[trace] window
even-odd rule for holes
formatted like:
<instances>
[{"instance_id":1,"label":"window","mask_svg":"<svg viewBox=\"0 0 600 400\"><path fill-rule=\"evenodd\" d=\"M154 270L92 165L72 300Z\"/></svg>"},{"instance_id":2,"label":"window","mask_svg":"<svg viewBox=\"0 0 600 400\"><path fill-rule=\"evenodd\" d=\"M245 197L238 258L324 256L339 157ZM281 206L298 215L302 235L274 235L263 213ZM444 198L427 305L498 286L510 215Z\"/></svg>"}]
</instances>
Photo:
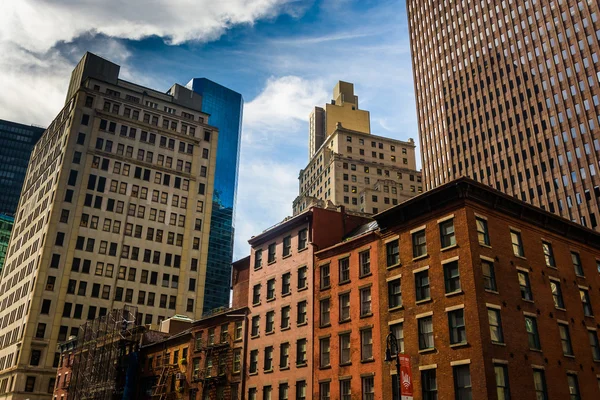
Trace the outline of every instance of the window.
<instances>
[{"instance_id":1,"label":"window","mask_svg":"<svg viewBox=\"0 0 600 400\"><path fill-rule=\"evenodd\" d=\"M276 255L276 245L277 244L273 243L268 246L268 263L271 263L275 261Z\"/></svg>"},{"instance_id":2,"label":"window","mask_svg":"<svg viewBox=\"0 0 600 400\"><path fill-rule=\"evenodd\" d=\"M534 386L536 394L536 400L548 400L547 389L544 370L538 369L533 369L534 382Z\"/></svg>"},{"instance_id":3,"label":"window","mask_svg":"<svg viewBox=\"0 0 600 400\"><path fill-rule=\"evenodd\" d=\"M568 387L569 387L570 400L579 400L581 399L577 375L573 373L568 373L567 376Z\"/></svg>"},{"instance_id":4,"label":"window","mask_svg":"<svg viewBox=\"0 0 600 400\"><path fill-rule=\"evenodd\" d=\"M571 252L571 256L575 272L576 275L580 276L584 276L584 272L583 271L579 253L573 252Z\"/></svg>"},{"instance_id":5,"label":"window","mask_svg":"<svg viewBox=\"0 0 600 400\"><path fill-rule=\"evenodd\" d=\"M266 314L266 320L265 333L270 333L274 332L274 322L275 312L273 311L268 311Z\"/></svg>"},{"instance_id":6,"label":"window","mask_svg":"<svg viewBox=\"0 0 600 400\"><path fill-rule=\"evenodd\" d=\"M296 400L306 400L306 385L307 387L306 381L302 380L296 382Z\"/></svg>"},{"instance_id":7,"label":"window","mask_svg":"<svg viewBox=\"0 0 600 400\"><path fill-rule=\"evenodd\" d=\"M547 266L555 268L556 267L552 246L550 243L546 242L542 242L543 252L544 252L545 260Z\"/></svg>"},{"instance_id":8,"label":"window","mask_svg":"<svg viewBox=\"0 0 600 400\"><path fill-rule=\"evenodd\" d=\"M320 354L320 367L323 368L330 366L330 338L328 337L326 338L321 338L319 342Z\"/></svg>"},{"instance_id":9,"label":"window","mask_svg":"<svg viewBox=\"0 0 600 400\"><path fill-rule=\"evenodd\" d=\"M595 361L599 361L600 359L600 345L597 334L597 331L593 330L588 330L588 335L592 353L593 359Z\"/></svg>"},{"instance_id":10,"label":"window","mask_svg":"<svg viewBox=\"0 0 600 400\"><path fill-rule=\"evenodd\" d=\"M281 343L280 346L280 367L281 369L290 367L289 366L289 352L290 344L288 343Z\"/></svg>"},{"instance_id":11,"label":"window","mask_svg":"<svg viewBox=\"0 0 600 400\"><path fill-rule=\"evenodd\" d=\"M360 276L362 277L370 274L371 273L370 260L370 250L365 250L367 251L360 252L359 255L359 260Z\"/></svg>"},{"instance_id":12,"label":"window","mask_svg":"<svg viewBox=\"0 0 600 400\"><path fill-rule=\"evenodd\" d=\"M350 333L339 334L340 364L349 364L351 361L351 350Z\"/></svg>"},{"instance_id":13,"label":"window","mask_svg":"<svg viewBox=\"0 0 600 400\"><path fill-rule=\"evenodd\" d=\"M482 260L481 264L482 266L482 270L484 281L484 290L496 291L497 289L495 277L494 264L490 261Z\"/></svg>"},{"instance_id":14,"label":"window","mask_svg":"<svg viewBox=\"0 0 600 400\"><path fill-rule=\"evenodd\" d=\"M349 259L347 256L346 258L340 259L339 262L339 283L346 283L350 281L350 268Z\"/></svg>"},{"instance_id":15,"label":"window","mask_svg":"<svg viewBox=\"0 0 600 400\"><path fill-rule=\"evenodd\" d=\"M289 306L283 306L281 310L281 330L286 329L290 327L290 319L291 307Z\"/></svg>"},{"instance_id":16,"label":"window","mask_svg":"<svg viewBox=\"0 0 600 400\"><path fill-rule=\"evenodd\" d=\"M281 400L288 400L288 391L289 387L288 383L280 383L279 385L278 392L279 390L279 395L278 399ZM236 397L232 397L232 399L239 399Z\"/></svg>"},{"instance_id":17,"label":"window","mask_svg":"<svg viewBox=\"0 0 600 400\"><path fill-rule=\"evenodd\" d=\"M427 254L426 236L424 228L423 230L416 232L412 234L413 252L413 257L415 258L423 256Z\"/></svg>"},{"instance_id":18,"label":"window","mask_svg":"<svg viewBox=\"0 0 600 400\"><path fill-rule=\"evenodd\" d=\"M340 322L346 321L350 320L350 293L346 293L344 294L339 295L339 308L340 306L339 314Z\"/></svg>"},{"instance_id":19,"label":"window","mask_svg":"<svg viewBox=\"0 0 600 400\"><path fill-rule=\"evenodd\" d=\"M494 367L495 376L498 400L510 400L510 393L508 377L508 370L506 365L500 364L495 364Z\"/></svg>"},{"instance_id":20,"label":"window","mask_svg":"<svg viewBox=\"0 0 600 400\"><path fill-rule=\"evenodd\" d=\"M399 278L388 282L388 307L391 309L403 306L402 305L401 283L401 279Z\"/></svg>"},{"instance_id":21,"label":"window","mask_svg":"<svg viewBox=\"0 0 600 400\"><path fill-rule=\"evenodd\" d=\"M287 256L291 255L291 236L288 236L283 239L283 257L287 257Z\"/></svg>"},{"instance_id":22,"label":"window","mask_svg":"<svg viewBox=\"0 0 600 400\"><path fill-rule=\"evenodd\" d=\"M260 295L261 285L259 284L257 284L253 286L253 305L259 305L260 303Z\"/></svg>"},{"instance_id":23,"label":"window","mask_svg":"<svg viewBox=\"0 0 600 400\"><path fill-rule=\"evenodd\" d=\"M266 346L264 350L264 370L267 371L272 371L273 367L273 346Z\"/></svg>"},{"instance_id":24,"label":"window","mask_svg":"<svg viewBox=\"0 0 600 400\"><path fill-rule=\"evenodd\" d=\"M399 264L400 263L399 256L399 241L400 240L396 239L386 243L387 266L388 267L394 266Z\"/></svg>"},{"instance_id":25,"label":"window","mask_svg":"<svg viewBox=\"0 0 600 400\"><path fill-rule=\"evenodd\" d=\"M303 301L298 302L297 307L297 324L300 325L307 323L307 301L305 300Z\"/></svg>"},{"instance_id":26,"label":"window","mask_svg":"<svg viewBox=\"0 0 600 400\"><path fill-rule=\"evenodd\" d=\"M521 237L521 233L517 231L511 230L510 233L513 250L514 255L520 257L525 257L522 241Z\"/></svg>"},{"instance_id":27,"label":"window","mask_svg":"<svg viewBox=\"0 0 600 400\"><path fill-rule=\"evenodd\" d=\"M430 286L429 281L428 270L424 270L414 274L415 276L415 280L416 300L417 302L421 301L425 301L430 299Z\"/></svg>"},{"instance_id":28,"label":"window","mask_svg":"<svg viewBox=\"0 0 600 400\"><path fill-rule=\"evenodd\" d=\"M320 382L319 385L319 399L317 400L331 400L330 382Z\"/></svg>"},{"instance_id":29,"label":"window","mask_svg":"<svg viewBox=\"0 0 600 400\"><path fill-rule=\"evenodd\" d=\"M520 289L522 300L533 301L533 299L530 282L529 279L529 275L527 272L519 270L518 273L518 278Z\"/></svg>"},{"instance_id":30,"label":"window","mask_svg":"<svg viewBox=\"0 0 600 400\"><path fill-rule=\"evenodd\" d=\"M304 266L298 269L298 277L297 286L298 290L304 289L308 287L307 272L307 268L308 267Z\"/></svg>"},{"instance_id":31,"label":"window","mask_svg":"<svg viewBox=\"0 0 600 400\"><path fill-rule=\"evenodd\" d=\"M458 292L461 290L459 270L458 261L454 261L443 264L445 283L445 289L446 293L453 293Z\"/></svg>"},{"instance_id":32,"label":"window","mask_svg":"<svg viewBox=\"0 0 600 400\"><path fill-rule=\"evenodd\" d=\"M462 365L453 367L454 382L455 396L456 400L468 400L472 399L471 386L471 379L469 365Z\"/></svg>"},{"instance_id":33,"label":"window","mask_svg":"<svg viewBox=\"0 0 600 400\"><path fill-rule=\"evenodd\" d=\"M254 269L258 269L262 267L262 250L256 250L255 252L255 256Z\"/></svg>"},{"instance_id":34,"label":"window","mask_svg":"<svg viewBox=\"0 0 600 400\"><path fill-rule=\"evenodd\" d=\"M579 289L580 297L582 302L584 314L585 316L592 317L593 315L589 294L589 290L581 288Z\"/></svg>"},{"instance_id":35,"label":"window","mask_svg":"<svg viewBox=\"0 0 600 400\"><path fill-rule=\"evenodd\" d=\"M26 379L25 387L24 391L27 392L33 392L34 390L36 378L33 376L27 376Z\"/></svg>"},{"instance_id":36,"label":"window","mask_svg":"<svg viewBox=\"0 0 600 400\"><path fill-rule=\"evenodd\" d=\"M436 368L428 369L421 371L422 400L437 400L438 397L437 392L437 387Z\"/></svg>"},{"instance_id":37,"label":"window","mask_svg":"<svg viewBox=\"0 0 600 400\"><path fill-rule=\"evenodd\" d=\"M361 339L361 361L373 360L373 344L372 329L364 329L360 331Z\"/></svg>"},{"instance_id":38,"label":"window","mask_svg":"<svg viewBox=\"0 0 600 400\"><path fill-rule=\"evenodd\" d=\"M307 246L308 240L308 231L307 229L303 229L299 231L298 236L298 250L301 250L306 248Z\"/></svg>"},{"instance_id":39,"label":"window","mask_svg":"<svg viewBox=\"0 0 600 400\"><path fill-rule=\"evenodd\" d=\"M272 300L275 298L275 279L273 278L274 279L269 279L267 282L267 293L266 298L267 296L267 301Z\"/></svg>"},{"instance_id":40,"label":"window","mask_svg":"<svg viewBox=\"0 0 600 400\"><path fill-rule=\"evenodd\" d=\"M375 398L374 385L374 377L372 376L368 376L366 377L362 377L362 400L374 400Z\"/></svg>"},{"instance_id":41,"label":"window","mask_svg":"<svg viewBox=\"0 0 600 400\"><path fill-rule=\"evenodd\" d=\"M467 342L466 333L464 314L464 309L459 309L448 312L448 319L450 335L450 344L463 344Z\"/></svg>"},{"instance_id":42,"label":"window","mask_svg":"<svg viewBox=\"0 0 600 400\"><path fill-rule=\"evenodd\" d=\"M340 380L340 400L351 400L351 380L349 379L342 379L344 380Z\"/></svg>"},{"instance_id":43,"label":"window","mask_svg":"<svg viewBox=\"0 0 600 400\"><path fill-rule=\"evenodd\" d=\"M296 363L298 365L303 365L307 363L307 339L299 339L296 343L296 354L297 358Z\"/></svg>"},{"instance_id":44,"label":"window","mask_svg":"<svg viewBox=\"0 0 600 400\"><path fill-rule=\"evenodd\" d=\"M418 319L418 328L419 346L419 350L428 350L434 348L434 340L433 329L432 318L433 317L429 316Z\"/></svg>"},{"instance_id":45,"label":"window","mask_svg":"<svg viewBox=\"0 0 600 400\"><path fill-rule=\"evenodd\" d=\"M253 316L251 322L251 336L254 337L258 336L259 335L260 321L260 316L256 315L257 316Z\"/></svg>"},{"instance_id":46,"label":"window","mask_svg":"<svg viewBox=\"0 0 600 400\"><path fill-rule=\"evenodd\" d=\"M573 356L573 352L569 329L568 325L559 323L558 325L562 348L563 354L569 356Z\"/></svg>"},{"instance_id":47,"label":"window","mask_svg":"<svg viewBox=\"0 0 600 400\"><path fill-rule=\"evenodd\" d=\"M453 219L452 219L439 223L440 232L441 248L444 248L456 245L456 241L454 229Z\"/></svg>"},{"instance_id":48,"label":"window","mask_svg":"<svg viewBox=\"0 0 600 400\"><path fill-rule=\"evenodd\" d=\"M530 349L537 350L541 350L541 348L538 331L536 318L532 316L525 316L525 321L526 329L528 337L528 342Z\"/></svg>"},{"instance_id":49,"label":"window","mask_svg":"<svg viewBox=\"0 0 600 400\"><path fill-rule=\"evenodd\" d=\"M330 278L330 265L328 262L327 264L321 265L320 268L320 286L321 290L323 290L329 288L331 283Z\"/></svg>"},{"instance_id":50,"label":"window","mask_svg":"<svg viewBox=\"0 0 600 400\"><path fill-rule=\"evenodd\" d=\"M360 311L360 315L361 317L366 316L368 316L372 314L371 303L371 288L370 287L366 288L360 289L360 298L361 302Z\"/></svg>"},{"instance_id":51,"label":"window","mask_svg":"<svg viewBox=\"0 0 600 400\"><path fill-rule=\"evenodd\" d=\"M490 242L488 229L487 220L483 218L477 217L476 218L476 224L479 244L483 245L490 246Z\"/></svg>"},{"instance_id":52,"label":"window","mask_svg":"<svg viewBox=\"0 0 600 400\"><path fill-rule=\"evenodd\" d=\"M257 400L257 388L249 388L248 395L248 399L251 400Z\"/></svg>"},{"instance_id":53,"label":"window","mask_svg":"<svg viewBox=\"0 0 600 400\"><path fill-rule=\"evenodd\" d=\"M290 274L289 272L282 275L282 295L286 295L291 293L291 272Z\"/></svg>"},{"instance_id":54,"label":"window","mask_svg":"<svg viewBox=\"0 0 600 400\"><path fill-rule=\"evenodd\" d=\"M330 324L330 299L328 298L320 300L320 325L321 327L326 326Z\"/></svg>"},{"instance_id":55,"label":"window","mask_svg":"<svg viewBox=\"0 0 600 400\"><path fill-rule=\"evenodd\" d=\"M502 325L500 311L500 309L488 308L488 318L490 329L491 342L495 343L504 343Z\"/></svg>"},{"instance_id":56,"label":"window","mask_svg":"<svg viewBox=\"0 0 600 400\"><path fill-rule=\"evenodd\" d=\"M550 280L550 285L554 303L555 307L560 309L564 309L564 302L561 289L560 282L557 280Z\"/></svg>"},{"instance_id":57,"label":"window","mask_svg":"<svg viewBox=\"0 0 600 400\"><path fill-rule=\"evenodd\" d=\"M250 374L257 373L258 369L258 350L251 350L250 353L249 368L249 372Z\"/></svg>"},{"instance_id":58,"label":"window","mask_svg":"<svg viewBox=\"0 0 600 400\"><path fill-rule=\"evenodd\" d=\"M403 327L403 323L396 323L398 324L391 325L390 328L390 332L394 335L396 339L396 343L398 347L399 352L404 353L404 344Z\"/></svg>"},{"instance_id":59,"label":"window","mask_svg":"<svg viewBox=\"0 0 600 400\"><path fill-rule=\"evenodd\" d=\"M33 349L35 350L31 350L30 365L33 366L39 366L39 364L41 356L41 350L37 350Z\"/></svg>"}]
</instances>

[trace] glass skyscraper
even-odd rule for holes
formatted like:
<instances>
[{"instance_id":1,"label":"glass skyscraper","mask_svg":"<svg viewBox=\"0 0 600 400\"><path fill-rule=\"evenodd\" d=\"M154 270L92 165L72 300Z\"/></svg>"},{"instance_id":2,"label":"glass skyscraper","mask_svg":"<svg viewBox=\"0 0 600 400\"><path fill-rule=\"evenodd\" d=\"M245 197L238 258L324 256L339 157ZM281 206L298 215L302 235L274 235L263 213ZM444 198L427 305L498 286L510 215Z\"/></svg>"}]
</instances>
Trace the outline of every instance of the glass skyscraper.
<instances>
[{"instance_id":1,"label":"glass skyscraper","mask_svg":"<svg viewBox=\"0 0 600 400\"><path fill-rule=\"evenodd\" d=\"M29 161L30 156L34 146L44 131L44 129L3 120L0 120L0 214L5 214L12 215L16 212Z\"/></svg>"},{"instance_id":2,"label":"glass skyscraper","mask_svg":"<svg viewBox=\"0 0 600 400\"><path fill-rule=\"evenodd\" d=\"M191 80L186 86L202 96L202 112L209 114L209 124L219 129L212 212L205 287L204 313L215 308L228 305L231 285L231 266L233 250L235 210L243 109L243 99L242 95L225 87L205 78L197 78Z\"/></svg>"}]
</instances>

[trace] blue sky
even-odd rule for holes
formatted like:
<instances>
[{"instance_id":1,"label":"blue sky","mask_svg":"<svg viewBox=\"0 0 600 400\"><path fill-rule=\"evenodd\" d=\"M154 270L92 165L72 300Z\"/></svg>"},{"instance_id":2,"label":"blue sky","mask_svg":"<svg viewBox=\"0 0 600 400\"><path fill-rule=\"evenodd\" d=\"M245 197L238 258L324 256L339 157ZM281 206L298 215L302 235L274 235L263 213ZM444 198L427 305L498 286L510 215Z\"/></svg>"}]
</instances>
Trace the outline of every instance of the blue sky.
<instances>
[{"instance_id":1,"label":"blue sky","mask_svg":"<svg viewBox=\"0 0 600 400\"><path fill-rule=\"evenodd\" d=\"M206 77L243 94L246 103L241 154L236 231L235 258L243 257L250 251L246 240L291 214L291 204L298 191L298 171L307 164L307 118L312 106L330 101L332 89L338 79L353 82L362 108L371 111L372 133L404 140L418 138L405 0L334 0L312 1L277 0L156 0L149 4L141 0L131 0L126 7L118 0L82 4L76 0L59 0L41 3L37 0L24 0L8 3L11 10L0 17L0 82L5 91L0 96L0 118L46 126L61 108L71 69L87 49L122 65L123 78L161 90L166 90L175 82L184 84L194 77Z\"/></svg>"}]
</instances>

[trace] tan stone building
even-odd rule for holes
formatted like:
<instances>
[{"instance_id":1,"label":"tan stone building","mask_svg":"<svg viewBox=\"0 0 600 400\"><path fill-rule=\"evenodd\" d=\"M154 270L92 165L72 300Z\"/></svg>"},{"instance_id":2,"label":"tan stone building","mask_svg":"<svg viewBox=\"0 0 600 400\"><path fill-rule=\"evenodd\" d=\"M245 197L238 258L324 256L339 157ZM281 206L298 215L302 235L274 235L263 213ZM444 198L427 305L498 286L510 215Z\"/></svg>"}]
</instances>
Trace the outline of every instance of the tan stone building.
<instances>
[{"instance_id":1,"label":"tan stone building","mask_svg":"<svg viewBox=\"0 0 600 400\"><path fill-rule=\"evenodd\" d=\"M354 95L353 84L339 81L333 92L334 100L324 108L316 107L309 117L309 164L299 174L299 196L294 200L293 207L294 215L304 211L314 205L327 208L330 202L337 206L344 205L349 211L373 214L382 211L417 194L422 192L421 174L416 168L414 140L403 141L372 135L370 129L370 115L368 111L358 109L358 96Z\"/></svg>"},{"instance_id":2,"label":"tan stone building","mask_svg":"<svg viewBox=\"0 0 600 400\"><path fill-rule=\"evenodd\" d=\"M411 42L425 185L426 191L461 176L467 176L582 225L598 230L600 185L598 172L600 157L600 11L598 1L570 1L564 0L423 2L419 0L409 0L407 4Z\"/></svg>"},{"instance_id":3,"label":"tan stone building","mask_svg":"<svg viewBox=\"0 0 600 400\"><path fill-rule=\"evenodd\" d=\"M200 111L201 97L178 84L163 93L118 79L119 66L87 52L73 72L65 105L33 150L20 201L0 287L0 398L23 399L50 399L59 358L56 344L76 334L81 324L127 304L136 305L139 311L137 323L155 324L178 313L199 319L202 309L214 170L218 131L207 124L208 116Z\"/></svg>"}]
</instances>

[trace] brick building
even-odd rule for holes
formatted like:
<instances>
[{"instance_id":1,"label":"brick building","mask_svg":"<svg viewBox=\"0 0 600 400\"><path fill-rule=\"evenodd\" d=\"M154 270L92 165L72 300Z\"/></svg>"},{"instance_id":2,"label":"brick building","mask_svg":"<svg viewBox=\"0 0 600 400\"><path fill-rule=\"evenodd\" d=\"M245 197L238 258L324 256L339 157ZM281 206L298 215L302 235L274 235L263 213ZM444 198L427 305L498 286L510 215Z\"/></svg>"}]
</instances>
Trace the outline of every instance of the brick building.
<instances>
[{"instance_id":1,"label":"brick building","mask_svg":"<svg viewBox=\"0 0 600 400\"><path fill-rule=\"evenodd\" d=\"M350 399L363 392L363 399L400 399L392 387L398 384L393 363L384 363L386 337L390 331L394 333L403 352L410 355L416 399L492 399L501 398L600 399L600 350L594 313L600 311L600 234L468 179L463 178L434 189L375 216L378 228L369 233L366 226L361 233L316 254L318 266L315 272L315 301L330 298L329 311L330 327L322 328L322 309L315 304L315 343L331 334L330 345L325 354L318 348L314 349L315 364L325 356L331 364L323 369L315 367L313 397L321 399L345 399L339 392L350 389ZM365 340L360 341L360 328L373 325L372 364L365 364L360 351L365 349ZM371 308L379 321L369 322L374 317L359 318L367 297L360 296L360 290L368 287L371 280ZM359 278L365 263L359 256L369 249L371 275ZM331 289L320 289L322 278L328 274L321 269L328 265ZM350 316L349 322L339 323L340 311ZM351 345L347 347L341 337L349 332ZM349 311L342 297L350 290ZM349 357L350 364L339 365L343 357Z\"/></svg>"},{"instance_id":2,"label":"brick building","mask_svg":"<svg viewBox=\"0 0 600 400\"><path fill-rule=\"evenodd\" d=\"M247 367L246 399L250 400L265 399L308 399L313 391L312 383L313 371L313 257L315 251L335 244L351 231L369 220L348 214L343 210L339 211L317 208L312 208L302 213L294 216L250 239L251 248L249 287L249 337L246 351Z\"/></svg>"}]
</instances>

